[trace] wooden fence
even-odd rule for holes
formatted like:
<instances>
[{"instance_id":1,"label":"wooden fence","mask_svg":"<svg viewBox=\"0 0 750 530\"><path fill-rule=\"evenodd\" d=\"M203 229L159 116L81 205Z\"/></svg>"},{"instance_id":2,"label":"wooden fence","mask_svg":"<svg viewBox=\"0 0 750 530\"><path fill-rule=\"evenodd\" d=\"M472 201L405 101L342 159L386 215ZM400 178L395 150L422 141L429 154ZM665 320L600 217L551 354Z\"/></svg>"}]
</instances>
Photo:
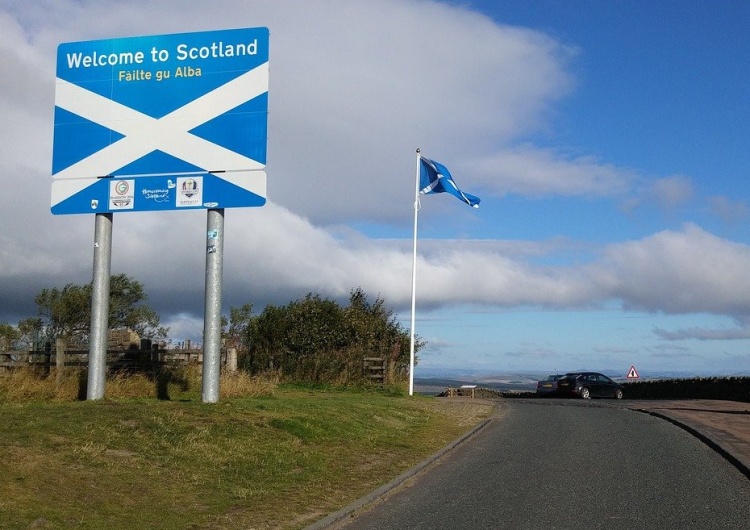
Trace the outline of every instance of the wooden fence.
<instances>
[{"instance_id":1,"label":"wooden fence","mask_svg":"<svg viewBox=\"0 0 750 530\"><path fill-rule=\"evenodd\" d=\"M379 357L364 357L364 366L365 376L371 381L383 385L387 379L386 374L387 370L386 359Z\"/></svg>"},{"instance_id":2,"label":"wooden fence","mask_svg":"<svg viewBox=\"0 0 750 530\"><path fill-rule=\"evenodd\" d=\"M203 364L203 353L201 349L162 349L154 347L149 349L108 349L106 355L106 364L109 369L130 369L139 370L152 369L167 365ZM0 373L23 367L29 367L40 368L47 372L53 368L60 371L67 367L88 367L89 351L69 349L64 341L58 340L54 348L50 347L40 351L0 351ZM222 368L231 371L237 371L237 354L234 348L221 350L221 362Z\"/></svg>"}]
</instances>

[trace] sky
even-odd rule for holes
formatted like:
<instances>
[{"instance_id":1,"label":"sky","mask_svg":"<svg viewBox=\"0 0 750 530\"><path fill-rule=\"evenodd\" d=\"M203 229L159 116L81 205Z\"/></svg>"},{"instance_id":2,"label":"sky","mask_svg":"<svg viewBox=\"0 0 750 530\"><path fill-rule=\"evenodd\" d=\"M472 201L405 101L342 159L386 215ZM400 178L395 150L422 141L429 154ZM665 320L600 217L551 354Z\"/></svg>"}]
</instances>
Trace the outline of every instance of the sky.
<instances>
[{"instance_id":1,"label":"sky","mask_svg":"<svg viewBox=\"0 0 750 530\"><path fill-rule=\"evenodd\" d=\"M94 215L51 215L50 208L56 50L59 43L247 27L270 28L267 201L263 207L226 209L222 298L224 311L250 302L258 313L268 304L283 305L312 292L345 303L354 288L384 299L406 330L410 329L415 162L416 150L448 167L460 188L482 199L476 210L445 194L423 195L419 212L415 331L428 345L420 352L415 377L446 371L483 372L599 370L624 376L633 365L642 377L669 371L705 375L750 374L750 177L750 68L750 3L743 0L607 0L445 0L180 0L0 0L0 259L0 323L36 315L35 296L43 288L87 283L92 279ZM184 211L116 213L113 223L112 274L124 273L140 281L173 340L201 340L205 281L206 211Z\"/></svg>"}]
</instances>

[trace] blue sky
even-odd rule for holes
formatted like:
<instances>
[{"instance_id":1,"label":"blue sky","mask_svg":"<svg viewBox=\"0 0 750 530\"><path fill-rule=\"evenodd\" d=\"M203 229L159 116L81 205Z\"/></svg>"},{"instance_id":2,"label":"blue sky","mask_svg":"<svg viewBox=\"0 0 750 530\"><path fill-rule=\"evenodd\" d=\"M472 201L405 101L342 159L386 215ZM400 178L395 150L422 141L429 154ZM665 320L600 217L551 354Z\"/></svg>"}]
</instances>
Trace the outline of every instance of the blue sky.
<instances>
[{"instance_id":1,"label":"blue sky","mask_svg":"<svg viewBox=\"0 0 750 530\"><path fill-rule=\"evenodd\" d=\"M483 200L477 211L446 195L423 196L420 214L416 332L427 341L415 376L443 369L498 372L515 370L553 372L584 368L625 374L633 364L642 376L667 370L704 374L750 372L750 247L746 226L750 217L748 68L750 4L743 1L483 1L379 0L259 1L47 0L20 2L0 0L0 63L5 74L0 81L0 173L4 188L0 242L0 321L14 322L35 312L33 296L45 287L88 282L91 277L93 218L87 215L53 216L49 212L56 47L65 42L266 25L270 30L268 202L263 208L227 209L223 306L283 304L312 292L343 301L356 286L384 299L409 326L415 149L449 167L459 186ZM204 212L117 214L113 234L113 273L124 272L141 281L174 339L199 339L202 330L205 218Z\"/></svg>"},{"instance_id":2,"label":"blue sky","mask_svg":"<svg viewBox=\"0 0 750 530\"><path fill-rule=\"evenodd\" d=\"M500 23L540 30L574 49L568 65L575 87L552 108L544 127L521 139L571 156L587 156L633 173L638 182L630 192L631 196L667 177L675 179L673 189L665 185L663 198L562 196L558 194L483 196L482 237L538 241L566 238L579 242L580 248L565 254L543 257L551 264L564 265L585 259L606 243L642 238L667 229L680 230L684 223L692 223L734 242L747 243L748 152L745 141L750 135L750 97L745 89L748 73L744 59L750 51L746 33L750 23L750 5L744 2L623 2L569 1L516 2L474 2L470 3ZM563 308L552 312L535 306L510 308L505 314L469 310L454 321L450 312L418 329L433 329L451 344L434 357L446 366L461 355L485 369L495 368L498 359L517 369L547 366L550 371L584 368L626 371L633 362L643 371L692 370L703 373L749 371L748 338L728 340L659 340L660 329L731 329L737 326L732 316L699 312L669 314L662 311L622 311L622 304L612 300L604 310ZM475 348L454 346L465 336L481 337ZM720 263L712 273L722 275Z\"/></svg>"},{"instance_id":3,"label":"blue sky","mask_svg":"<svg viewBox=\"0 0 750 530\"><path fill-rule=\"evenodd\" d=\"M743 238L742 222L730 226L710 211L709 197L723 195L729 199L747 196L750 185L745 177L750 157L745 146L750 133L750 98L743 87L748 74L744 58L750 50L745 34L750 20L750 6L745 2L646 2L549 1L545 2L482 2L475 5L491 14L496 21L542 30L576 49L569 69L575 77L576 88L551 111L549 127L528 139L537 144L597 158L600 162L634 170L645 182L673 175L683 177L690 186L690 195L665 212L648 205L625 216L610 204L594 202L587 205L590 212L576 212L582 205L548 201L543 207L562 208L552 214L557 218L572 214L576 222L565 229L569 236L600 241L642 236L667 227L678 227L687 220L719 230L731 230L732 238ZM535 232L515 232L521 237L538 238L553 225L538 219L525 219L521 226ZM521 199L512 217L539 213ZM591 217L608 216L606 224L590 223Z\"/></svg>"}]
</instances>

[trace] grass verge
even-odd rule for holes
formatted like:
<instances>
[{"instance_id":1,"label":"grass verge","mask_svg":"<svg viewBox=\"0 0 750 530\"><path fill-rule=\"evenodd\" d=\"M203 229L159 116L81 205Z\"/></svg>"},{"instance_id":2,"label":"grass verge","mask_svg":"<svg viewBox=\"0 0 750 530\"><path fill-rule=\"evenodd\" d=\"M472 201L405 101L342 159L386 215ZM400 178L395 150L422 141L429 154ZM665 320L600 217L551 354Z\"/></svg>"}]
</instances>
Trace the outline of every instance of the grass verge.
<instances>
[{"instance_id":1,"label":"grass verge","mask_svg":"<svg viewBox=\"0 0 750 530\"><path fill-rule=\"evenodd\" d=\"M185 394L179 399L110 398L97 402L56 400L0 401L0 528L160 529L235 529L301 528L357 499L425 458L490 414L492 406L478 402L470 403L376 391L338 391L281 386L253 397L228 397L213 405L202 404L198 395Z\"/></svg>"}]
</instances>

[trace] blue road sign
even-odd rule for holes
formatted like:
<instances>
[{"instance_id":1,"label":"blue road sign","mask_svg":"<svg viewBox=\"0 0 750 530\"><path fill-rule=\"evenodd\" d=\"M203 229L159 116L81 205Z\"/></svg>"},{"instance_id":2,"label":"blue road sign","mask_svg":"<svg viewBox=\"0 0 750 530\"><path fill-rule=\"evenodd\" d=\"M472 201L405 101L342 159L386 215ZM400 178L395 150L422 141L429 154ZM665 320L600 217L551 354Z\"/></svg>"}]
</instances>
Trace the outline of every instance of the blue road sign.
<instances>
[{"instance_id":1,"label":"blue road sign","mask_svg":"<svg viewBox=\"0 0 750 530\"><path fill-rule=\"evenodd\" d=\"M52 209L54 214L255 206L265 204L265 173L249 177L247 173L263 169L266 163L268 100L268 51L269 33L267 27L125 38L60 44L58 48L54 123ZM176 188L170 188L164 177L201 181L201 199L199 207L188 201L181 203ZM133 202L127 206L118 206L113 200L113 182L132 182ZM149 189L174 190L174 196L163 202L145 198Z\"/></svg>"}]
</instances>

